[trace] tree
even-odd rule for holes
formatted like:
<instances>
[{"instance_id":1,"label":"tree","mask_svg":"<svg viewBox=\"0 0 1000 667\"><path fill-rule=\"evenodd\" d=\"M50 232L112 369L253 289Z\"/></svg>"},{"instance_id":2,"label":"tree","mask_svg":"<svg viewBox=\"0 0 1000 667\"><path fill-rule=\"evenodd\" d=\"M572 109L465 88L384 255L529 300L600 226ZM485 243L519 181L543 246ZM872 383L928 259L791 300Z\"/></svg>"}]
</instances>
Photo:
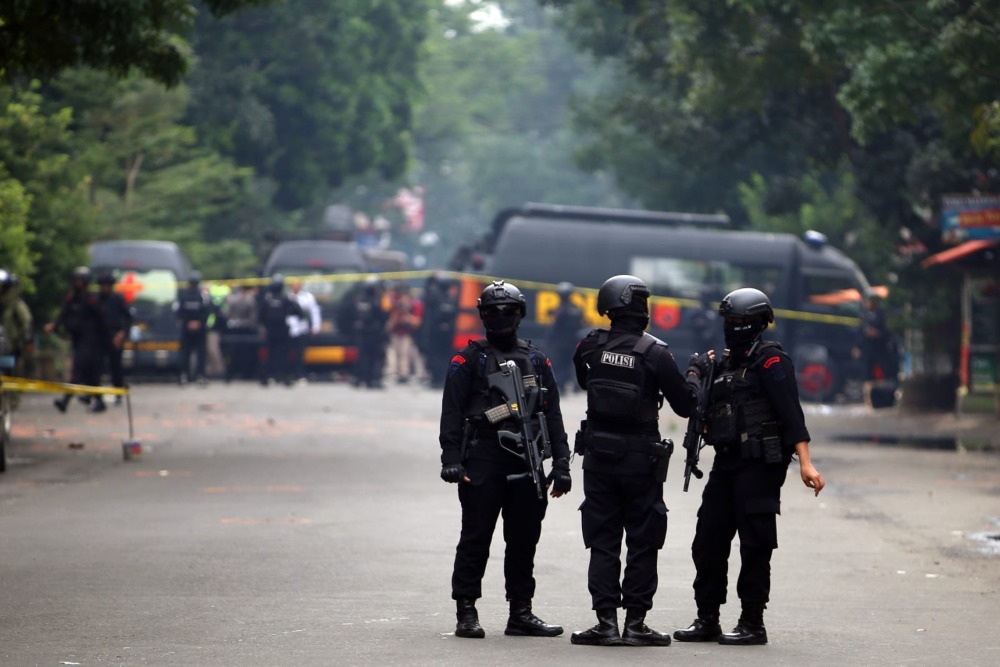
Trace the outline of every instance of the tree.
<instances>
[{"instance_id":1,"label":"tree","mask_svg":"<svg viewBox=\"0 0 1000 667\"><path fill-rule=\"evenodd\" d=\"M28 292L35 292L36 317L41 319L48 316L65 293L70 269L86 261L85 248L93 233L93 211L87 202L87 175L71 158L72 151L71 112L66 107L50 112L42 110L42 99L36 85L23 90L0 86L0 190L4 207L0 211L0 225L3 231L3 258L21 277ZM40 258L45 260L45 270L36 272Z\"/></svg>"},{"instance_id":2,"label":"tree","mask_svg":"<svg viewBox=\"0 0 1000 667\"><path fill-rule=\"evenodd\" d=\"M190 53L181 38L192 28L200 7L206 8L213 17L221 17L243 8L270 4L274 0L203 0L199 3L188 0L46 0L42 3L5 0L0 3L0 61L3 73L9 81L24 78L49 80L63 70L82 65L89 66L122 77L136 69L152 79L171 86L179 84L188 67Z\"/></svg>"},{"instance_id":3,"label":"tree","mask_svg":"<svg viewBox=\"0 0 1000 667\"><path fill-rule=\"evenodd\" d=\"M211 146L249 167L272 185L274 204L289 212L322 202L328 191L341 185L348 177L374 172L389 180L403 174L409 166L414 98L421 92L417 69L427 28L428 0L399 3L352 0L333 3L292 3L280 8L264 8L246 11L225 22L198 20L194 43L199 60L190 80L195 99L189 116Z\"/></svg>"}]
</instances>

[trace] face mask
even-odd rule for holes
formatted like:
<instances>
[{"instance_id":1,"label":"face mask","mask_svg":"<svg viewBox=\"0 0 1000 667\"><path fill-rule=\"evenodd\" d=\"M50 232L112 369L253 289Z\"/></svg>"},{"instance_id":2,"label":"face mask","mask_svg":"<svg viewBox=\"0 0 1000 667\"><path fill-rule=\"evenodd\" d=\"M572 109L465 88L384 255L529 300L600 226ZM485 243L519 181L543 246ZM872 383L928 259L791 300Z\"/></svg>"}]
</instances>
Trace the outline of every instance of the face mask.
<instances>
[{"instance_id":1,"label":"face mask","mask_svg":"<svg viewBox=\"0 0 1000 667\"><path fill-rule=\"evenodd\" d=\"M501 336L509 336L514 334L519 324L520 317L519 314L511 314L487 313L483 318L484 325L487 332Z\"/></svg>"},{"instance_id":2,"label":"face mask","mask_svg":"<svg viewBox=\"0 0 1000 667\"><path fill-rule=\"evenodd\" d=\"M724 322L724 337L727 348L732 349L738 349L750 346L754 341L763 329L758 322L751 320L739 322L734 320L726 319Z\"/></svg>"}]
</instances>

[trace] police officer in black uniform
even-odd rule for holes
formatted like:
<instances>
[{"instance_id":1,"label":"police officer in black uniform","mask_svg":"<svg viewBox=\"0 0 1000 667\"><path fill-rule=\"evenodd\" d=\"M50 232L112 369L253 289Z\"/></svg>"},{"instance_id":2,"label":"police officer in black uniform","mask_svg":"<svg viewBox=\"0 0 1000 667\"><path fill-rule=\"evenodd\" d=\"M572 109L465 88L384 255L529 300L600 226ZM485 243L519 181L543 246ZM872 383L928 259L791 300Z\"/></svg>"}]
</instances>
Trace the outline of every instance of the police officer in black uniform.
<instances>
[{"instance_id":1,"label":"police officer in black uniform","mask_svg":"<svg viewBox=\"0 0 1000 667\"><path fill-rule=\"evenodd\" d=\"M61 328L70 335L72 350L72 364L71 383L95 387L100 384L101 366L105 349L106 330L97 296L88 290L92 273L88 267L82 266L74 269L72 273L72 290L68 295L56 320L45 325L44 329L48 334ZM60 412L65 412L73 395L67 394L53 403ZM107 408L100 394L93 397L92 412L103 412ZM90 404L92 399L88 394L79 399L86 404Z\"/></svg>"},{"instance_id":2,"label":"police officer in black uniform","mask_svg":"<svg viewBox=\"0 0 1000 667\"><path fill-rule=\"evenodd\" d=\"M577 451L584 450L584 501L581 507L583 541L591 552L587 583L599 624L571 635L571 643L589 645L668 646L671 638L648 627L644 622L657 588L657 556L665 541L668 514L663 498L663 478L672 443L662 441L658 429L658 412L664 396L675 413L686 418L695 407L699 390L696 380L686 381L665 343L644 332L649 322L648 299L651 291L638 277L619 274L606 280L598 292L597 311L611 319L610 329L594 329L579 344L573 359L579 386L587 391L587 418L578 435ZM620 581L623 532L628 549L624 578ZM626 608L624 631L619 632L617 608Z\"/></svg>"},{"instance_id":3,"label":"police officer in black uniform","mask_svg":"<svg viewBox=\"0 0 1000 667\"><path fill-rule=\"evenodd\" d=\"M292 367L290 358L291 338L288 320L290 316L302 317L303 311L297 301L285 292L284 275L276 274L271 277L269 285L262 295L258 308L259 322L264 332L267 360L260 379L261 386L267 386L270 380L292 386Z\"/></svg>"},{"instance_id":4,"label":"police officer in black uniform","mask_svg":"<svg viewBox=\"0 0 1000 667\"><path fill-rule=\"evenodd\" d=\"M124 388L124 372L122 360L124 345L133 321L132 313L121 294L114 292L115 278L111 272L103 272L97 279L99 287L98 300L105 326L105 350L112 386L119 388ZM119 394L115 400L116 405L121 404L123 398Z\"/></svg>"},{"instance_id":5,"label":"police officer in black uniform","mask_svg":"<svg viewBox=\"0 0 1000 667\"><path fill-rule=\"evenodd\" d=\"M177 316L181 324L180 341L180 369L179 382L184 385L191 380L191 358L196 355L195 378L200 383L204 384L208 381L205 373L207 340L207 322L214 309L210 296L201 286L202 277L200 272L192 271L189 277L187 286L180 291L175 307Z\"/></svg>"},{"instance_id":6,"label":"police officer in black uniform","mask_svg":"<svg viewBox=\"0 0 1000 667\"><path fill-rule=\"evenodd\" d=\"M571 300L576 288L572 283L563 282L558 285L559 305L552 313L553 321L548 333L546 348L553 362L554 372L562 390L566 392L576 386L573 359L583 323L583 310Z\"/></svg>"},{"instance_id":7,"label":"police officer in black uniform","mask_svg":"<svg viewBox=\"0 0 1000 667\"><path fill-rule=\"evenodd\" d=\"M674 638L680 641L715 641L729 645L756 645L768 643L762 615L770 594L770 558L777 545L776 520L780 504L780 493L793 453L798 456L802 482L818 495L825 483L809 457L809 435L799 400L795 374L791 360L778 343L761 340L762 335L774 318L771 302L762 291L744 287L727 294L720 303L718 312L724 319L725 352L714 374L706 417L705 441L716 448L713 466L704 490L691 552L697 572L693 589L699 615L688 628L675 631ZM720 606L726 602L728 561L732 540L738 533L740 540L741 570L736 584L743 611L732 633L721 633ZM692 356L688 373L699 378L709 370L706 354Z\"/></svg>"},{"instance_id":8,"label":"police officer in black uniform","mask_svg":"<svg viewBox=\"0 0 1000 667\"><path fill-rule=\"evenodd\" d=\"M475 604L479 597L497 518L503 513L504 521L506 595L510 612L505 635L551 637L562 634L562 627L545 623L532 612L532 599L535 593L534 558L548 499L535 487L523 454L523 440L501 442L500 431L520 432L514 419L504 418L493 421L485 415L488 409L500 407L504 401L490 385L501 365L513 361L523 376L527 406L519 406L535 434L543 432L542 421L547 427L553 460L552 471L544 482L555 498L570 492L569 451L559 404L559 395L548 358L530 343L517 337L518 326L526 313L525 297L515 286L497 280L483 290L477 306L486 331L486 338L473 341L452 358L444 385L440 431L442 480L457 484L462 510L462 526L452 575L452 595L457 607L456 637L484 638Z\"/></svg>"}]
</instances>

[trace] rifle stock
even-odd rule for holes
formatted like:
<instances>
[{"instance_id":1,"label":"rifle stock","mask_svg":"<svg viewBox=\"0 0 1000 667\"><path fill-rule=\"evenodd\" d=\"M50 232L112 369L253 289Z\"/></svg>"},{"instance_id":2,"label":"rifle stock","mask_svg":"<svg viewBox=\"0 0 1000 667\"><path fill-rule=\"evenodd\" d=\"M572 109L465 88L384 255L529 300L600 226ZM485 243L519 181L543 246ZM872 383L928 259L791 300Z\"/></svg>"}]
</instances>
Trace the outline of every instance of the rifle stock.
<instances>
[{"instance_id":1,"label":"rifle stock","mask_svg":"<svg viewBox=\"0 0 1000 667\"><path fill-rule=\"evenodd\" d=\"M687 493L692 473L698 479L703 478L703 473L698 467L700 451L703 446L702 442L705 425L709 395L714 378L715 364L710 359L708 372L702 380L701 393L695 413L690 417L684 439L683 446L685 450L685 467L683 491Z\"/></svg>"}]
</instances>

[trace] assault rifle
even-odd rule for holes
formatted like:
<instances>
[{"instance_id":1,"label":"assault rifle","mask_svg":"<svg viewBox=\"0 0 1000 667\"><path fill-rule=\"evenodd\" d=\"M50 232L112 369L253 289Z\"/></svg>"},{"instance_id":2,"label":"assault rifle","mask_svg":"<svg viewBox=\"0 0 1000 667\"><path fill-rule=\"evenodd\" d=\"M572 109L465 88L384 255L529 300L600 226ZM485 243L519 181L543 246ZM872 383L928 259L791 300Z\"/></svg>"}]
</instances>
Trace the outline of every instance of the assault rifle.
<instances>
[{"instance_id":1,"label":"assault rifle","mask_svg":"<svg viewBox=\"0 0 1000 667\"><path fill-rule=\"evenodd\" d=\"M543 467L543 459L550 456L550 441L544 414L540 408L535 416L539 426L537 435L532 433L530 411L534 409L540 387L532 397L533 401L529 403L522 374L515 362L508 360L501 363L499 371L491 374L487 378L490 389L495 390L504 397L503 403L486 411L485 416L492 425L511 418L517 425L519 431L498 430L498 437L501 447L522 457L529 468L529 473L508 476L508 480L530 475L539 499L545 498L546 479ZM532 376L530 380L533 384L536 379Z\"/></svg>"},{"instance_id":2,"label":"assault rifle","mask_svg":"<svg viewBox=\"0 0 1000 667\"><path fill-rule=\"evenodd\" d=\"M714 378L715 365L713 360L708 359L708 370L706 376L702 378L701 393L695 412L689 419L683 443L686 455L683 491L687 493L692 473L698 479L703 478L703 473L698 467L700 451L704 444L702 440L705 427L709 396Z\"/></svg>"}]
</instances>

